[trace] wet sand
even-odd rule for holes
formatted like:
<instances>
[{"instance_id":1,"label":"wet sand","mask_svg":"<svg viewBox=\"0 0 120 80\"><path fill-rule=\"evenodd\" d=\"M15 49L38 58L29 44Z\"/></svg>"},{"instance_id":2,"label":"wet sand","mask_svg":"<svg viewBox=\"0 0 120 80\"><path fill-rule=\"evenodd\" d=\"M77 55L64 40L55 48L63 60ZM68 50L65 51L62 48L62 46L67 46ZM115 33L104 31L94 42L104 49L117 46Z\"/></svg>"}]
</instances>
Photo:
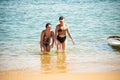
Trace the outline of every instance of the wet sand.
<instances>
[{"instance_id":1,"label":"wet sand","mask_svg":"<svg viewBox=\"0 0 120 80\"><path fill-rule=\"evenodd\" d=\"M0 80L120 80L119 59L117 62L116 60L99 62L81 62L80 61L78 62L74 58L73 60L74 57L73 57L68 60L66 64L66 57L67 58L66 54L57 54L57 56L52 56L48 54L45 55L37 56L36 57L32 59L33 55L32 57L26 56L29 57L27 60L24 59L23 57L18 60L29 61L30 63L29 67L31 65L35 65L37 66L32 66L32 68L27 68L15 69L7 70L0 71ZM35 63L32 63L30 62L34 62ZM8 67L10 67L9 65ZM3 68L2 66L1 68ZM15 61L15 58L14 59ZM17 59L16 60L17 62ZM73 61L70 61L71 60Z\"/></svg>"},{"instance_id":2,"label":"wet sand","mask_svg":"<svg viewBox=\"0 0 120 80\"><path fill-rule=\"evenodd\" d=\"M47 73L49 74L42 73L38 72L40 71L21 70L13 70L9 71L6 71L0 72L0 80L120 80L120 72L93 72L95 73L90 72L76 73Z\"/></svg>"}]
</instances>

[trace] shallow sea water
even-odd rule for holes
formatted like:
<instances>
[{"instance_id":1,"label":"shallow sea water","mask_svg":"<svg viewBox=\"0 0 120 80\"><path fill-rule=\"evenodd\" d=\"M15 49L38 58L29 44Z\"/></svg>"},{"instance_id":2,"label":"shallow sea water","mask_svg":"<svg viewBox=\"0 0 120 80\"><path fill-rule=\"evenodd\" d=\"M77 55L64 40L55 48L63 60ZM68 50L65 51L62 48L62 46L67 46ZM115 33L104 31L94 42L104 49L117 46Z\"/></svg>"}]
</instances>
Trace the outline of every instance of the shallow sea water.
<instances>
[{"instance_id":1,"label":"shallow sea water","mask_svg":"<svg viewBox=\"0 0 120 80\"><path fill-rule=\"evenodd\" d=\"M66 1L60 0L56 0L58 1L53 0L49 1L49 0L15 0L1 0L0 3L0 71L12 70L19 69L24 69L37 70L43 72L97 72L116 71L120 71L120 49L115 49L108 45L107 41L107 37L113 35L120 35L120 1L118 0L64 0ZM67 46L67 50L66 54L61 53L56 55L55 51L56 51L55 45L50 54L51 55L40 55L39 43L40 33L44 28L45 30L45 25L48 21L52 24L52 28L53 32L55 30L55 26L59 23L58 19L61 15L65 16L65 20L68 25L69 25L71 33L74 39L76 45L72 45L72 43L69 38L68 36L67 39L68 43Z\"/></svg>"}]
</instances>

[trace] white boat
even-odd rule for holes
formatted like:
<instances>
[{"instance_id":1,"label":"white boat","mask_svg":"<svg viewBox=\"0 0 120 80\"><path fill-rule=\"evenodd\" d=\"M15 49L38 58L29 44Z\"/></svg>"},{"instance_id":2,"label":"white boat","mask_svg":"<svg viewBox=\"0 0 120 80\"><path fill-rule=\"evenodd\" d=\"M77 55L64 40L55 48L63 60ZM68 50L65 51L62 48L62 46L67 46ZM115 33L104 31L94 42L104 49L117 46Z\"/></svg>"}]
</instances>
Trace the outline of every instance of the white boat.
<instances>
[{"instance_id":1,"label":"white boat","mask_svg":"<svg viewBox=\"0 0 120 80\"><path fill-rule=\"evenodd\" d=\"M114 46L119 46L120 48L120 36L109 36L107 39L109 45Z\"/></svg>"}]
</instances>

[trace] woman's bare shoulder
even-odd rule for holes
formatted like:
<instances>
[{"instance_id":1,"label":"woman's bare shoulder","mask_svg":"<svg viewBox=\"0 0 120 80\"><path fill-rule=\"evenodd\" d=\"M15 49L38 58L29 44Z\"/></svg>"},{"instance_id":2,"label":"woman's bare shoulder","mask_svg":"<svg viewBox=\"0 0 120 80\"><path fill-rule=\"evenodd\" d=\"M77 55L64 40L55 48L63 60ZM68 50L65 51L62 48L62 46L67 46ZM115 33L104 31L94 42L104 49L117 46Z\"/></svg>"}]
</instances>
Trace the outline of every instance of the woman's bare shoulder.
<instances>
[{"instance_id":1,"label":"woman's bare shoulder","mask_svg":"<svg viewBox=\"0 0 120 80\"><path fill-rule=\"evenodd\" d=\"M67 24L64 25L67 27L69 27L69 25Z\"/></svg>"},{"instance_id":2,"label":"woman's bare shoulder","mask_svg":"<svg viewBox=\"0 0 120 80\"><path fill-rule=\"evenodd\" d=\"M44 34L45 32L45 30L42 30L41 34Z\"/></svg>"},{"instance_id":3,"label":"woman's bare shoulder","mask_svg":"<svg viewBox=\"0 0 120 80\"><path fill-rule=\"evenodd\" d=\"M60 24L56 25L56 29L59 29L59 25Z\"/></svg>"},{"instance_id":4,"label":"woman's bare shoulder","mask_svg":"<svg viewBox=\"0 0 120 80\"><path fill-rule=\"evenodd\" d=\"M68 29L69 28L68 24L65 24L66 29Z\"/></svg>"},{"instance_id":5,"label":"woman's bare shoulder","mask_svg":"<svg viewBox=\"0 0 120 80\"><path fill-rule=\"evenodd\" d=\"M43 29L41 33L44 33L46 31L44 30Z\"/></svg>"},{"instance_id":6,"label":"woman's bare shoulder","mask_svg":"<svg viewBox=\"0 0 120 80\"><path fill-rule=\"evenodd\" d=\"M61 25L59 24L57 25L55 26L58 27Z\"/></svg>"}]
</instances>

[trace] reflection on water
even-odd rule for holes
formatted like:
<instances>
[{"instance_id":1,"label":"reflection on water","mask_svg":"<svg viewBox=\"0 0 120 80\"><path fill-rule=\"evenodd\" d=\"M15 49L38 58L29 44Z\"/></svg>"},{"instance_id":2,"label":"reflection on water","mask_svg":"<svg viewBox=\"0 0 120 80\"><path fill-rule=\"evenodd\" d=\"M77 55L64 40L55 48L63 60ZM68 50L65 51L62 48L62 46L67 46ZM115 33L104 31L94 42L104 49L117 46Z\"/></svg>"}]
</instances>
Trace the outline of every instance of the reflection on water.
<instances>
[{"instance_id":1,"label":"reflection on water","mask_svg":"<svg viewBox=\"0 0 120 80\"><path fill-rule=\"evenodd\" d=\"M57 67L58 71L63 72L67 72L67 68L66 59L66 53L57 53Z\"/></svg>"},{"instance_id":2,"label":"reflection on water","mask_svg":"<svg viewBox=\"0 0 120 80\"><path fill-rule=\"evenodd\" d=\"M42 71L45 72L50 72L51 70L51 65L50 67L51 61L51 55L49 54L44 54L40 56L41 62Z\"/></svg>"},{"instance_id":3,"label":"reflection on water","mask_svg":"<svg viewBox=\"0 0 120 80\"><path fill-rule=\"evenodd\" d=\"M50 73L63 72L67 72L66 58L66 53L57 53L56 56L52 56L51 54L44 54L40 56L41 64L43 74L44 73Z\"/></svg>"}]
</instances>

